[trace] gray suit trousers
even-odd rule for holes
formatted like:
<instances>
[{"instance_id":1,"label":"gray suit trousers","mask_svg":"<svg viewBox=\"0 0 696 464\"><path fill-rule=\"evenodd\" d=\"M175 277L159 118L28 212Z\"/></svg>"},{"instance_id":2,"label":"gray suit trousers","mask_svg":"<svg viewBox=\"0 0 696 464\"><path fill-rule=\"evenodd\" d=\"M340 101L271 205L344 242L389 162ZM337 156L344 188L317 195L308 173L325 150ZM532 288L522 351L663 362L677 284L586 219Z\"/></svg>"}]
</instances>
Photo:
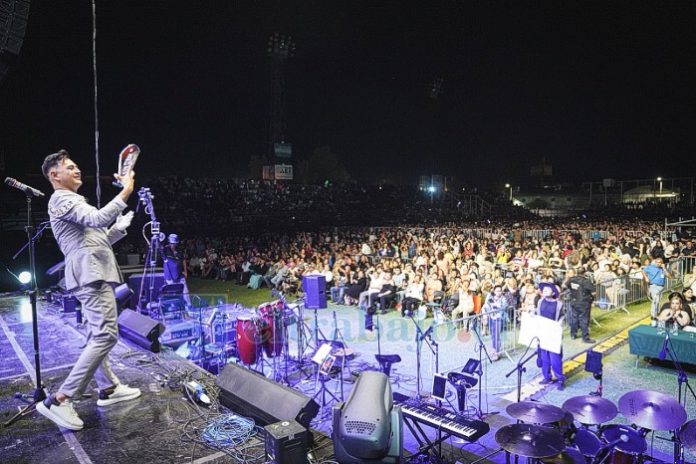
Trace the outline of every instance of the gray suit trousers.
<instances>
[{"instance_id":1,"label":"gray suit trousers","mask_svg":"<svg viewBox=\"0 0 696 464\"><path fill-rule=\"evenodd\" d=\"M108 354L117 342L118 337L117 314L117 306L113 289L111 285L103 281L98 281L72 290L75 296L81 303L88 334L87 343L72 370L58 391L69 397L78 396L82 394L90 381L94 377L99 389L106 389L121 383L112 371L108 362Z\"/></svg>"}]
</instances>

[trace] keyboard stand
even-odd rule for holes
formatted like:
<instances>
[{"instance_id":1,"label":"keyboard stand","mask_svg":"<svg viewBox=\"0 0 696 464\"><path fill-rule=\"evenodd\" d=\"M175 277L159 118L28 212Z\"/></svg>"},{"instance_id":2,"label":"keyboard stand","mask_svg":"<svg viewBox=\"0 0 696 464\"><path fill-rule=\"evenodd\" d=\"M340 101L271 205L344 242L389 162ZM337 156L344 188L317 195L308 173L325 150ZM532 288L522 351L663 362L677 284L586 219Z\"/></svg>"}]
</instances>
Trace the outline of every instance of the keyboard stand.
<instances>
[{"instance_id":1,"label":"keyboard stand","mask_svg":"<svg viewBox=\"0 0 696 464\"><path fill-rule=\"evenodd\" d=\"M412 435L417 441L419 446L417 454L428 452L430 450L436 451L436 456L440 459L442 459L442 452L441 445L443 441L455 435L437 428L437 437L434 441L430 439L422 428L418 420L404 415L403 418L403 422L410 431ZM434 449L437 445L437 450ZM429 426L429 428L435 428L430 426Z\"/></svg>"}]
</instances>

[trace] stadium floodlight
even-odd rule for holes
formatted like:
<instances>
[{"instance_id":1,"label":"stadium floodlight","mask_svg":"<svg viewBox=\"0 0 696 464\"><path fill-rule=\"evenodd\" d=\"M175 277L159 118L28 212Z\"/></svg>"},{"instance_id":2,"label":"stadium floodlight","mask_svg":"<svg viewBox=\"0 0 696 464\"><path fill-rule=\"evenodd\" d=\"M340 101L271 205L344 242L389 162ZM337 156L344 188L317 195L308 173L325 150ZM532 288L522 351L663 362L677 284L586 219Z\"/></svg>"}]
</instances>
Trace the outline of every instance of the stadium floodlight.
<instances>
[{"instance_id":1,"label":"stadium floodlight","mask_svg":"<svg viewBox=\"0 0 696 464\"><path fill-rule=\"evenodd\" d=\"M662 177L657 177L657 181L659 182L659 193L661 196L663 189L663 181Z\"/></svg>"},{"instance_id":2,"label":"stadium floodlight","mask_svg":"<svg viewBox=\"0 0 696 464\"><path fill-rule=\"evenodd\" d=\"M507 183L505 185L506 190L507 189L509 189L509 201L511 201L512 203L513 197L513 188L511 184Z\"/></svg>"}]
</instances>

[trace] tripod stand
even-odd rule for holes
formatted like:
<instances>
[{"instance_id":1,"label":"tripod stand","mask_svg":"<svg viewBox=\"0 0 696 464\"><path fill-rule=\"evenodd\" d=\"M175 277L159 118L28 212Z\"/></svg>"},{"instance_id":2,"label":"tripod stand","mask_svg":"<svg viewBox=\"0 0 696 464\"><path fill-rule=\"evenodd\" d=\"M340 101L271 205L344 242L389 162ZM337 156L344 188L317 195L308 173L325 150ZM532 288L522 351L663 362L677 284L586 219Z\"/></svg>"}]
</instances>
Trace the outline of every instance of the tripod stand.
<instances>
[{"instance_id":1,"label":"tripod stand","mask_svg":"<svg viewBox=\"0 0 696 464\"><path fill-rule=\"evenodd\" d=\"M44 400L47 396L41 377L37 306L38 287L36 279L35 252L35 242L47 227L49 223L45 223L34 236L32 234L34 229L31 223L31 214L32 194L26 191L27 211L27 225L24 227L27 235L27 244L18 251L13 257L15 260L28 246L30 270L32 281L32 288L29 292L32 316L32 325L35 371L34 379L35 385L35 389L32 395L32 402L3 424L7 427L22 417L31 413L35 409L36 404Z\"/></svg>"},{"instance_id":2,"label":"tripod stand","mask_svg":"<svg viewBox=\"0 0 696 464\"><path fill-rule=\"evenodd\" d=\"M137 306L140 313L148 313L151 317L155 317L150 312L150 308L155 292L155 271L159 252L161 248L161 242L164 238L164 234L160 232L160 224L157 220L152 201L153 197L149 188L143 187L138 192L139 201L138 209L141 203L144 205L146 214L150 216L151 239L148 243L148 250L145 258L145 262L138 297Z\"/></svg>"}]
</instances>

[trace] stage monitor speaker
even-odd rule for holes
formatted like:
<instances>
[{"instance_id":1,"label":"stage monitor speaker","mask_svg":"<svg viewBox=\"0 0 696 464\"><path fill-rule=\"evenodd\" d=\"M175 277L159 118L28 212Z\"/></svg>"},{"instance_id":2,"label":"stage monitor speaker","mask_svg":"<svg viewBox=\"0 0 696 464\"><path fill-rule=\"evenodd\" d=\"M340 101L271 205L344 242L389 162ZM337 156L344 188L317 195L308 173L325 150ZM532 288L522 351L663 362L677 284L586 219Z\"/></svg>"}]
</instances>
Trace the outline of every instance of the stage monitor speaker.
<instances>
[{"instance_id":1,"label":"stage monitor speaker","mask_svg":"<svg viewBox=\"0 0 696 464\"><path fill-rule=\"evenodd\" d=\"M61 304L63 313L74 313L77 309L80 304L76 297L71 294L67 295L61 295Z\"/></svg>"},{"instance_id":2,"label":"stage monitor speaker","mask_svg":"<svg viewBox=\"0 0 696 464\"><path fill-rule=\"evenodd\" d=\"M141 314L129 309L124 309L118 318L118 325L120 334L125 338L142 347L156 353L160 351L160 344L159 337L164 332L165 328L161 323Z\"/></svg>"},{"instance_id":3,"label":"stage monitor speaker","mask_svg":"<svg viewBox=\"0 0 696 464\"><path fill-rule=\"evenodd\" d=\"M252 417L260 424L266 425L281 421L295 420L305 428L309 428L310 421L316 416L319 410L318 404L312 399L296 390L273 381L253 371L234 364L228 364L216 380L216 384L220 389L220 402L229 409L242 415Z\"/></svg>"},{"instance_id":4,"label":"stage monitor speaker","mask_svg":"<svg viewBox=\"0 0 696 464\"><path fill-rule=\"evenodd\" d=\"M310 309L322 309L327 308L326 287L326 278L322 275L309 275L303 277L302 288L305 295L305 308Z\"/></svg>"},{"instance_id":5,"label":"stage monitor speaker","mask_svg":"<svg viewBox=\"0 0 696 464\"><path fill-rule=\"evenodd\" d=\"M265 448L267 457L277 464L307 464L307 454L310 440L308 431L295 421L281 421L264 427L266 433L265 440Z\"/></svg>"}]
</instances>

